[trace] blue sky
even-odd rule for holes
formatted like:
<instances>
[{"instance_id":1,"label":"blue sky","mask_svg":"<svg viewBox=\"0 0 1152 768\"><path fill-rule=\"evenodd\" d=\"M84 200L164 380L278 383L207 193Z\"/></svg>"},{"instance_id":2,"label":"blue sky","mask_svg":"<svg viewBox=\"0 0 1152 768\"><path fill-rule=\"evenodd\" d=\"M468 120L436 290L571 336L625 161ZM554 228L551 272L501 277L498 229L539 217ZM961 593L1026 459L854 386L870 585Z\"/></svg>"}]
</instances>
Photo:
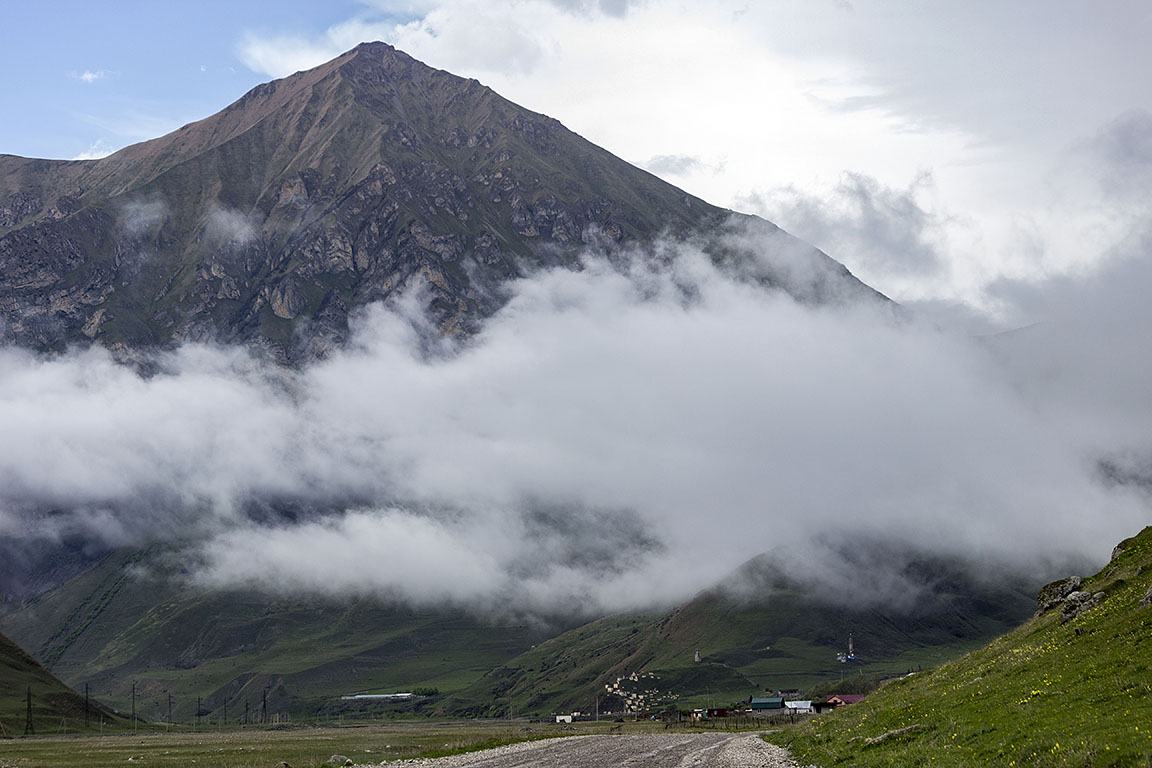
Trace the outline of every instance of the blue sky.
<instances>
[{"instance_id":1,"label":"blue sky","mask_svg":"<svg viewBox=\"0 0 1152 768\"><path fill-rule=\"evenodd\" d=\"M288 0L273 4L248 0L207 0L192 4L147 1L22 3L3 0L4 43L0 48L0 67L5 73L5 117L0 122L0 153L70 159L90 150L94 144L110 149L155 136L215 112L267 77L246 67L236 55L244 34L267 32L304 34L321 30L358 10L355 2Z\"/></svg>"}]
</instances>

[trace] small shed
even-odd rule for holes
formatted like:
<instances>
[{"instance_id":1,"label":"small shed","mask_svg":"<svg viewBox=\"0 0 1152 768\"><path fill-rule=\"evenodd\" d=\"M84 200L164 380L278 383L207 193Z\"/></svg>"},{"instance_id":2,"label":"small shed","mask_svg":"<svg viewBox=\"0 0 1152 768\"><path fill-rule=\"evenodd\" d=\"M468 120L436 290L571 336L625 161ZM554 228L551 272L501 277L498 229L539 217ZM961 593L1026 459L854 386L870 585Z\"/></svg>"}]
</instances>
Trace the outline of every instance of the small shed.
<instances>
[{"instance_id":1,"label":"small shed","mask_svg":"<svg viewBox=\"0 0 1152 768\"><path fill-rule=\"evenodd\" d=\"M813 702L810 700L786 700L784 703L784 707L791 712L799 714L801 713L806 714L813 712Z\"/></svg>"},{"instance_id":2,"label":"small shed","mask_svg":"<svg viewBox=\"0 0 1152 768\"><path fill-rule=\"evenodd\" d=\"M573 723L573 715L556 715L556 723Z\"/></svg>"},{"instance_id":3,"label":"small shed","mask_svg":"<svg viewBox=\"0 0 1152 768\"><path fill-rule=\"evenodd\" d=\"M759 698L752 698L751 703L751 711L756 712L761 711L780 710L784 709L784 701L783 697L763 697Z\"/></svg>"}]
</instances>

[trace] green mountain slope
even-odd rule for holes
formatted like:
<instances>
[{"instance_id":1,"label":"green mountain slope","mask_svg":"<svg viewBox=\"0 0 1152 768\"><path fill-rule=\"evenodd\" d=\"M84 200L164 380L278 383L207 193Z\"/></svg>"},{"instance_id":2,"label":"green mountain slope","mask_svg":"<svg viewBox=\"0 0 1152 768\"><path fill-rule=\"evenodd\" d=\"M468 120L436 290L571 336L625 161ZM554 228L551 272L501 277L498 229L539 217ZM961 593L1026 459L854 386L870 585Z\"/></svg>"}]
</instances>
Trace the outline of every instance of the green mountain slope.
<instances>
[{"instance_id":1,"label":"green mountain slope","mask_svg":"<svg viewBox=\"0 0 1152 768\"><path fill-rule=\"evenodd\" d=\"M120 706L128 702L132 684L137 683L138 711L146 717L166 717L168 695L172 694L174 717L189 719L200 697L203 713L219 719L227 706L230 718L242 716L245 704L262 707L267 692L271 712L308 713L326 700L352 692L394 692L431 687L447 693L464 687L547 636L541 629L522 625L495 625L450 608L428 610L361 599L340 604L315 600L281 600L248 592L206 592L179 585L179 581L149 575L147 568L161 562L157 556L139 552L122 552L107 556L94 567L1 618L3 630L40 655L53 672L74 685L90 684L92 693Z\"/></svg>"},{"instance_id":2,"label":"green mountain slope","mask_svg":"<svg viewBox=\"0 0 1152 768\"><path fill-rule=\"evenodd\" d=\"M953 658L1026 619L1033 600L1016 590L975 585L958 570L937 563L931 570L934 595L911 610L850 609L823 600L796 584L777 580L762 599L737 598L725 590L713 589L668 613L606 617L564 632L564 626L493 624L452 609L427 610L376 601L281 600L250 592L208 592L189 588L160 572L168 565L161 554L134 551L111 554L88 570L0 618L0 628L44 659L52 671L73 685L91 684L93 693L122 706L136 683L140 713L149 718L164 718L170 693L175 717L189 719L199 698L206 716L235 718L269 698L269 711L306 715L330 706L339 694L437 689L439 697L417 701L418 708L454 714L495 715L543 713L567 709L616 709L736 701L758 691L806 687L845 676L898 673ZM752 563L723 581L751 585L763 576L763 563ZM852 633L861 661L844 665L835 660Z\"/></svg>"},{"instance_id":3,"label":"green mountain slope","mask_svg":"<svg viewBox=\"0 0 1152 768\"><path fill-rule=\"evenodd\" d=\"M1022 623L1031 613L1034 601L1024 590L976 583L961 567L942 564L909 563L934 585L930 596L905 611L886 607L852 608L826 600L800 584L773 576L773 584L764 584L765 563L755 560L723 581L728 585L741 585L751 596L737 597L725 589L712 589L667 614L613 616L577 628L539 645L452 697L447 707L475 713L528 712L591 708L600 696L603 708L621 708L628 692L651 691L633 706L728 704L765 690L802 689L851 676L900 674L951 659ZM849 635L853 636L858 662L839 663L836 653L846 650ZM612 694L604 687L616 685L624 693Z\"/></svg>"},{"instance_id":4,"label":"green mountain slope","mask_svg":"<svg viewBox=\"0 0 1152 768\"><path fill-rule=\"evenodd\" d=\"M0 739L23 735L27 724L28 695L31 691L33 733L48 734L64 731L81 731L85 729L85 717L87 709L88 730L97 730L106 727L114 728L123 726L125 721L90 699L86 707L84 696L76 693L50 673L34 659L4 635L0 635Z\"/></svg>"},{"instance_id":5,"label":"green mountain slope","mask_svg":"<svg viewBox=\"0 0 1152 768\"><path fill-rule=\"evenodd\" d=\"M1152 762L1152 530L1148 528L1120 545L1109 564L1091 579L1059 581L1041 591L1039 616L986 647L939 668L889 683L862 703L774 739L790 747L801 763L815 762L823 766L1065 766L1145 766Z\"/></svg>"}]
</instances>

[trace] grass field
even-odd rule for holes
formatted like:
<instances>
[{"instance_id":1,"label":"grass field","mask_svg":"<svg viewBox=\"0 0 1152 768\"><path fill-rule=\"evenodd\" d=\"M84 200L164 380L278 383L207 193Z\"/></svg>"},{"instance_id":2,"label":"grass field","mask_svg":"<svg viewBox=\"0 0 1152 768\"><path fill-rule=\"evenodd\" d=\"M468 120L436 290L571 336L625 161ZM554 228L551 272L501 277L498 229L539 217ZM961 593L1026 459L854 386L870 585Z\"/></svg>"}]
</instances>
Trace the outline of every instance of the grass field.
<instances>
[{"instance_id":1,"label":"grass field","mask_svg":"<svg viewBox=\"0 0 1152 768\"><path fill-rule=\"evenodd\" d=\"M953 768L976 766L1071 766L1097 768L1152 765L1152 608L1144 598L1152 592L1152 527L1126 542L1124 551L1100 573L1084 582L1082 592L1102 595L1101 603L1078 615L1065 617L1057 607L982 649L952 663L887 684L863 702L772 738L791 749L802 764L814 762L826 768L850 765L862 768L896 766L937 766Z\"/></svg>"},{"instance_id":2,"label":"grass field","mask_svg":"<svg viewBox=\"0 0 1152 768\"><path fill-rule=\"evenodd\" d=\"M572 725L518 721L473 721L400 722L338 727L301 727L278 730L257 728L190 732L145 732L103 736L45 736L23 739L0 740L0 768L102 768L139 762L151 766L195 766L199 768L268 768L284 761L295 768L314 768L324 765L334 754L344 755L363 765L419 756L429 757L526 740L608 732L614 727L630 733L664 732L664 724L645 722L619 724L609 721L576 723Z\"/></svg>"}]
</instances>

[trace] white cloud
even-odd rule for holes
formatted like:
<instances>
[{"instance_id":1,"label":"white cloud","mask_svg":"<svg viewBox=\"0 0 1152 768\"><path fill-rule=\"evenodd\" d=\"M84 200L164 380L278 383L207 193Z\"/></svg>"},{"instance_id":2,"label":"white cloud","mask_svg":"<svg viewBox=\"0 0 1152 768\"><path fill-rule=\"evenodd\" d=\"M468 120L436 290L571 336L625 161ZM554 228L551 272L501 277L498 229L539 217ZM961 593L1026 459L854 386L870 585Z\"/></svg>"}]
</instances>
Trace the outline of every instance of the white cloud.
<instances>
[{"instance_id":1,"label":"white cloud","mask_svg":"<svg viewBox=\"0 0 1152 768\"><path fill-rule=\"evenodd\" d=\"M71 158L73 160L89 160L100 159L114 153L115 149L102 139L98 139L90 145L87 150Z\"/></svg>"},{"instance_id":2,"label":"white cloud","mask_svg":"<svg viewBox=\"0 0 1152 768\"><path fill-rule=\"evenodd\" d=\"M914 297L918 287L951 282L947 259L950 231L965 225L936 208L934 182L930 176L922 173L905 188L889 188L870 176L846 172L833 187L818 194L807 194L790 186L760 195L750 195L745 204L800 238L835 256L866 283L886 286L903 300Z\"/></svg>"},{"instance_id":3,"label":"white cloud","mask_svg":"<svg viewBox=\"0 0 1152 768\"><path fill-rule=\"evenodd\" d=\"M159 198L131 199L121 204L120 209L122 224L126 233L131 236L136 236L155 229L169 215L169 209L165 201Z\"/></svg>"},{"instance_id":4,"label":"white cloud","mask_svg":"<svg viewBox=\"0 0 1152 768\"><path fill-rule=\"evenodd\" d=\"M81 81L88 84L91 84L108 76L109 73L105 70L86 70L80 73L71 72L70 77Z\"/></svg>"},{"instance_id":5,"label":"white cloud","mask_svg":"<svg viewBox=\"0 0 1152 768\"><path fill-rule=\"evenodd\" d=\"M1086 390L1085 377L1058 377L1044 387L1029 386L1029 372L1050 366L1044 352L1020 353L1021 371L1002 369L983 344L906 322L870 307L804 304L719 272L693 247L665 249L665 266L611 265L591 255L582 272L548 271L517 283L510 303L470 340L429 339L407 309L372 306L359 318L349 347L295 372L271 367L238 349L189 345L148 362L146 375L116 364L99 349L42 359L14 350L0 350L0 416L9 438L0 449L0 517L47 516L58 528L91 532L82 522L99 515L115 539L192 541L196 577L203 582L334 593L390 593L418 602L452 599L475 606L621 608L686 597L751 556L782 547L817 568L839 542L873 539L984 563L1040 564L1063 557L1105 558L1112 544L1143 526L1149 506L1139 494L1101 482L1096 460L1152 455L1152 422L1138 394L1152 384L1152 370L1137 360L1120 367L1093 356L1102 330L1117 350L1140 349L1144 326L1121 321L1152 279L1144 268L1066 302L1118 320L1066 336L1057 347L1065 370L1075 372L1078 360L1111 371ZM891 573L875 575L876 600Z\"/></svg>"},{"instance_id":6,"label":"white cloud","mask_svg":"<svg viewBox=\"0 0 1152 768\"><path fill-rule=\"evenodd\" d=\"M216 207L206 216L204 232L208 241L213 247L232 246L245 246L257 237L257 225L251 217L239 211L223 207Z\"/></svg>"},{"instance_id":7,"label":"white cloud","mask_svg":"<svg viewBox=\"0 0 1152 768\"><path fill-rule=\"evenodd\" d=\"M268 37L249 34L240 44L238 53L241 60L245 65L254 71L278 78L318 66L342 52L340 44L332 41L311 41L303 38L286 36ZM346 47L351 47L361 41L357 41Z\"/></svg>"},{"instance_id":8,"label":"white cloud","mask_svg":"<svg viewBox=\"0 0 1152 768\"><path fill-rule=\"evenodd\" d=\"M676 154L669 155L657 155L638 165L653 173L660 175L681 176L700 168L702 164L699 158L690 155Z\"/></svg>"}]
</instances>

